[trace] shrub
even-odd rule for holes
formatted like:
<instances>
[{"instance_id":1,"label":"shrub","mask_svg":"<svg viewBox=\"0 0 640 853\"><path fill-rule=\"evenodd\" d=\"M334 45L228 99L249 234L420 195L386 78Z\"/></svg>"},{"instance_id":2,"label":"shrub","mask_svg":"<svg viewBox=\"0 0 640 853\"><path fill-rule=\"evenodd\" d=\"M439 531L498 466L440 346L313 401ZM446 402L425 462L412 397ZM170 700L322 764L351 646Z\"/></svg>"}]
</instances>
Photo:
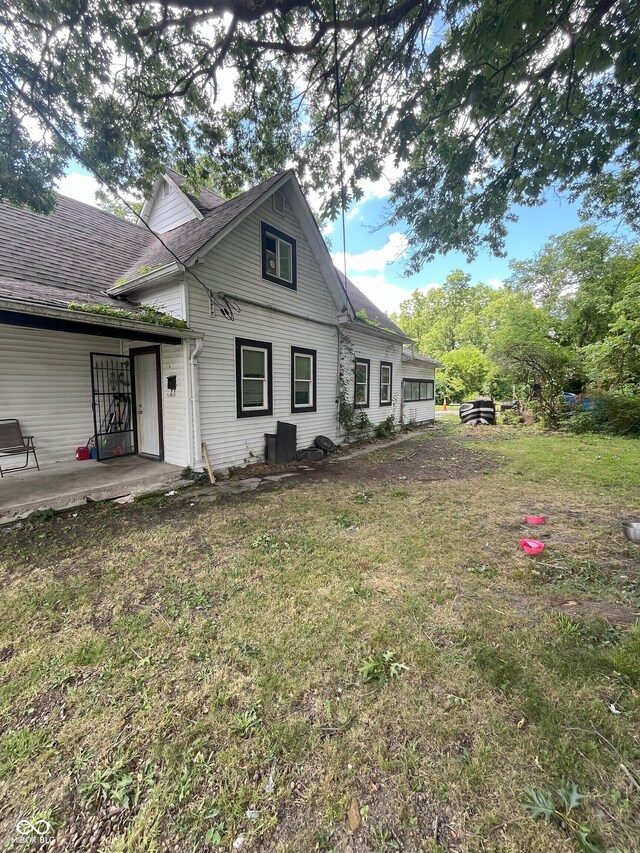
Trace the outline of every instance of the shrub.
<instances>
[{"instance_id":1,"label":"shrub","mask_svg":"<svg viewBox=\"0 0 640 853\"><path fill-rule=\"evenodd\" d=\"M599 393L586 395L582 403L575 407L564 407L559 422L560 428L575 433L583 433L587 432L633 436L640 436L640 395L623 395Z\"/></svg>"},{"instance_id":2,"label":"shrub","mask_svg":"<svg viewBox=\"0 0 640 853\"><path fill-rule=\"evenodd\" d=\"M376 426L374 433L377 438L392 438L395 434L395 421L393 415L389 415L388 417Z\"/></svg>"}]
</instances>

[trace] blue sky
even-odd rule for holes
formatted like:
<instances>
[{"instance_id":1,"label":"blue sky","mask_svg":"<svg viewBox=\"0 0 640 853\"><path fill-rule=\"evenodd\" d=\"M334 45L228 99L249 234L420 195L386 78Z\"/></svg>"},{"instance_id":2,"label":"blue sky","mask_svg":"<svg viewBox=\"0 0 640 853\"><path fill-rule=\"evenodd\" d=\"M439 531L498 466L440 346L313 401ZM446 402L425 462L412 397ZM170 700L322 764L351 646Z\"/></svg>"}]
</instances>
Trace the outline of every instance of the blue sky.
<instances>
[{"instance_id":1,"label":"blue sky","mask_svg":"<svg viewBox=\"0 0 640 853\"><path fill-rule=\"evenodd\" d=\"M403 275L406 244L401 225L378 227L387 213L388 178L367 185L363 200L348 211L346 222L347 250L347 275L382 309L389 312L398 309L401 301L409 296L414 289L426 289L441 284L451 271L458 268L470 273L474 282L480 280L497 287L509 276L509 259L531 258L551 235L565 232L580 225L577 204L571 204L552 191L547 192L546 202L542 207L517 209L518 221L509 225L506 243L507 257L495 257L484 249L470 264L462 253L450 253L436 258L417 274L407 277ZM74 162L58 187L65 194L89 203L95 203L94 194L98 184L86 170ZM338 268L343 269L341 221L338 220L323 230Z\"/></svg>"},{"instance_id":2,"label":"blue sky","mask_svg":"<svg viewBox=\"0 0 640 853\"><path fill-rule=\"evenodd\" d=\"M425 289L441 283L451 271L458 268L471 274L473 281L483 281L493 286L499 286L509 276L509 260L529 258L539 251L549 237L578 227L581 223L578 216L579 204L571 204L550 190L542 206L534 208L517 208L518 221L509 225L506 243L507 257L496 257L483 249L472 262L468 262L464 253L452 252L437 257L418 273L409 277L403 276L404 266L402 254L398 257L404 246L401 225L373 230L384 218L387 207L385 198L371 198L350 211L346 221L347 255L347 274L374 302L387 311L397 308L399 301L416 289ZM341 224L339 220L324 232L337 265L342 269L342 237Z\"/></svg>"}]
</instances>

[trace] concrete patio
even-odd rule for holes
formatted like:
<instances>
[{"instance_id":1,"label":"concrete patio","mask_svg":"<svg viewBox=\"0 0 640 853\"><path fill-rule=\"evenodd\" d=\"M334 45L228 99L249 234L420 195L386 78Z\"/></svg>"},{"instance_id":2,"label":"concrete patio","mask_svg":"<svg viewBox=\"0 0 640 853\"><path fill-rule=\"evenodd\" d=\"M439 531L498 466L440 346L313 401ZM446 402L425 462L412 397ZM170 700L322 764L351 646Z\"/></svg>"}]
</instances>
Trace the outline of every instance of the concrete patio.
<instances>
[{"instance_id":1,"label":"concrete patio","mask_svg":"<svg viewBox=\"0 0 640 853\"><path fill-rule=\"evenodd\" d=\"M0 481L0 525L24 517L33 510L50 508L57 509L71 508L88 502L115 498L165 488L174 488L180 479L181 468L167 463L150 460L139 456L128 456L103 462L91 460L56 463L41 466L41 470L31 469L6 474Z\"/></svg>"}]
</instances>

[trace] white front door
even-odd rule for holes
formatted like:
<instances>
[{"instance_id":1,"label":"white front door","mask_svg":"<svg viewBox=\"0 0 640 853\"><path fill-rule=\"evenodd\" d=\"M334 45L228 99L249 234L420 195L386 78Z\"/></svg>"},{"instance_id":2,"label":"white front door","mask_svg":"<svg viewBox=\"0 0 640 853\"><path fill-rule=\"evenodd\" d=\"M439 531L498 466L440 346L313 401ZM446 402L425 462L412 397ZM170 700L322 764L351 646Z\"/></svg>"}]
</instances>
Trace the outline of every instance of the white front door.
<instances>
[{"instance_id":1,"label":"white front door","mask_svg":"<svg viewBox=\"0 0 640 853\"><path fill-rule=\"evenodd\" d=\"M160 457L161 455L158 385L157 356L155 352L134 354L137 421L138 451L141 454Z\"/></svg>"}]
</instances>

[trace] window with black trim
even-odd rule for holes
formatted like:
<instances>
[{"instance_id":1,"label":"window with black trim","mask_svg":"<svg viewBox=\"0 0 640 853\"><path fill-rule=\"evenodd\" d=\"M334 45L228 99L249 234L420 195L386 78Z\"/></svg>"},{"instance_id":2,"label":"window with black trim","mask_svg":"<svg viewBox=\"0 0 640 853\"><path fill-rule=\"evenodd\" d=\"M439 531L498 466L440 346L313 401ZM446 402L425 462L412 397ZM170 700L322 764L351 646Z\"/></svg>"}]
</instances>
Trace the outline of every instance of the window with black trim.
<instances>
[{"instance_id":1,"label":"window with black trim","mask_svg":"<svg viewBox=\"0 0 640 853\"><path fill-rule=\"evenodd\" d=\"M316 368L317 354L316 350L297 347L291 347L291 412L316 411Z\"/></svg>"},{"instance_id":2,"label":"window with black trim","mask_svg":"<svg viewBox=\"0 0 640 853\"><path fill-rule=\"evenodd\" d=\"M362 358L355 358L354 381L354 402L356 406L365 408L369 407L370 391L370 360Z\"/></svg>"},{"instance_id":3,"label":"window with black trim","mask_svg":"<svg viewBox=\"0 0 640 853\"><path fill-rule=\"evenodd\" d=\"M261 225L262 245L262 278L292 289L297 289L297 261L296 240L262 221Z\"/></svg>"},{"instance_id":4,"label":"window with black trim","mask_svg":"<svg viewBox=\"0 0 640 853\"><path fill-rule=\"evenodd\" d=\"M391 362L384 361L380 363L380 406L390 406L392 403L392 390L393 366Z\"/></svg>"},{"instance_id":5,"label":"window with black trim","mask_svg":"<svg viewBox=\"0 0 640 853\"><path fill-rule=\"evenodd\" d=\"M272 344L268 343L244 339L236 338L236 383L237 417L246 417L272 414Z\"/></svg>"},{"instance_id":6,"label":"window with black trim","mask_svg":"<svg viewBox=\"0 0 640 853\"><path fill-rule=\"evenodd\" d=\"M405 402L429 401L434 400L434 380L426 380L404 379L404 391L403 398Z\"/></svg>"}]
</instances>

